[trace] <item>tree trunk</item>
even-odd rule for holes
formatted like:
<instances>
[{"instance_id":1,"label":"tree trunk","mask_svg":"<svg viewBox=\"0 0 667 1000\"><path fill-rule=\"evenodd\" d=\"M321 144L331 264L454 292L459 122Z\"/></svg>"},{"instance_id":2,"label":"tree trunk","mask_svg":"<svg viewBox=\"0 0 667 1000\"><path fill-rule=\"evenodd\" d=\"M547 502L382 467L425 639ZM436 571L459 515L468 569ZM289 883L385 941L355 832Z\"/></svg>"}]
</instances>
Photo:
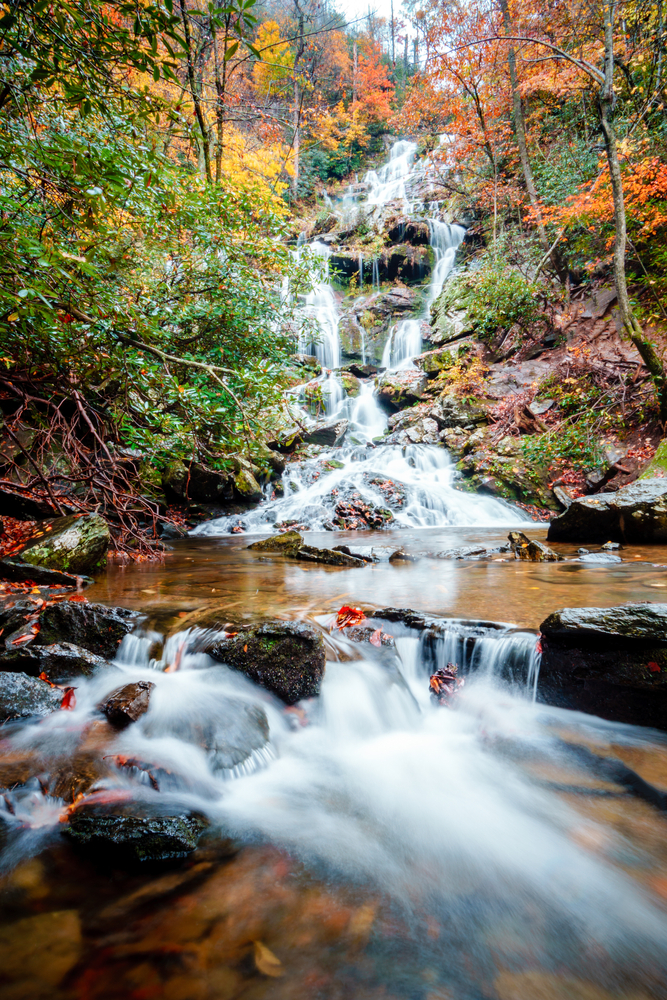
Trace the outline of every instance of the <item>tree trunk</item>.
<instances>
[{"instance_id":1,"label":"tree trunk","mask_svg":"<svg viewBox=\"0 0 667 1000\"><path fill-rule=\"evenodd\" d=\"M294 158L293 183L293 195L296 200L298 189L299 178L300 136L300 117L299 94L298 80L295 66L294 93L294 121L293 152Z\"/></svg>"},{"instance_id":2,"label":"tree trunk","mask_svg":"<svg viewBox=\"0 0 667 1000\"><path fill-rule=\"evenodd\" d=\"M514 129L525 185L533 211L540 243L546 251L549 247L549 241L544 224L538 195L535 184L527 146L524 110L519 86L514 47L510 45L508 51L508 63L513 106L513 117ZM564 282L567 277L567 270L558 251L554 249L550 257L560 281ZM502 13L505 35L513 34L509 10L508 0L499 0Z\"/></svg>"},{"instance_id":3,"label":"tree trunk","mask_svg":"<svg viewBox=\"0 0 667 1000\"><path fill-rule=\"evenodd\" d=\"M615 1L611 0L605 7L604 14L605 55L604 79L598 99L599 112L609 169L613 198L615 235L614 258L614 274L619 310L623 325L653 378L659 400L660 418L663 423L667 420L667 382L663 363L653 345L647 339L632 309L627 288L625 261L627 234L622 178L615 135L611 121L614 99L613 87L614 59L613 33Z\"/></svg>"},{"instance_id":4,"label":"tree trunk","mask_svg":"<svg viewBox=\"0 0 667 1000\"><path fill-rule=\"evenodd\" d=\"M184 39L186 43L186 54L189 86L195 109L195 113L200 130L205 171L207 183L212 184L209 136L202 109L200 95L196 81L189 20L186 5L186 0L180 0L180 5L184 31Z\"/></svg>"}]
</instances>

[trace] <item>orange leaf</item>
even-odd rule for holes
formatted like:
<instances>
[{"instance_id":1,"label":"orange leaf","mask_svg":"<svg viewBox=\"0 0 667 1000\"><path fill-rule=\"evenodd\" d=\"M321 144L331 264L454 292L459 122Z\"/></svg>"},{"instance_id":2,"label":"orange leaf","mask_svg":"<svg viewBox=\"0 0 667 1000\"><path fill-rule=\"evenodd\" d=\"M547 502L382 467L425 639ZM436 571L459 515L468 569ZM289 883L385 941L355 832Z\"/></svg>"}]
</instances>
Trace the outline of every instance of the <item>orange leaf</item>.
<instances>
[{"instance_id":1,"label":"orange leaf","mask_svg":"<svg viewBox=\"0 0 667 1000\"><path fill-rule=\"evenodd\" d=\"M243 650L245 652L247 652L248 648L248 644L244 645Z\"/></svg>"},{"instance_id":2,"label":"orange leaf","mask_svg":"<svg viewBox=\"0 0 667 1000\"><path fill-rule=\"evenodd\" d=\"M62 710L73 710L76 706L76 699L75 692L76 688L72 687L65 687L63 698L60 706Z\"/></svg>"},{"instance_id":3,"label":"orange leaf","mask_svg":"<svg viewBox=\"0 0 667 1000\"><path fill-rule=\"evenodd\" d=\"M381 647L381 640L382 632L379 628L373 632L369 639L370 643L377 647Z\"/></svg>"},{"instance_id":4,"label":"orange leaf","mask_svg":"<svg viewBox=\"0 0 667 1000\"><path fill-rule=\"evenodd\" d=\"M342 606L338 612L335 624L338 629L360 624L365 620L365 613L360 609L353 608L349 606Z\"/></svg>"}]
</instances>

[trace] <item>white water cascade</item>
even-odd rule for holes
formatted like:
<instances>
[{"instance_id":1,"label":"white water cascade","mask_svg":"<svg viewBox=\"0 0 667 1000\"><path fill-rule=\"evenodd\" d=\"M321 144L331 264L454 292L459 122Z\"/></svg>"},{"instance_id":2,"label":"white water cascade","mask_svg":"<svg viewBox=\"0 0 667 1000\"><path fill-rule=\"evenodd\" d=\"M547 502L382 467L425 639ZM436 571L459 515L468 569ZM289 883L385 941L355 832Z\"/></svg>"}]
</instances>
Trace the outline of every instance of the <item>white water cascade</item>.
<instances>
[{"instance_id":1,"label":"white water cascade","mask_svg":"<svg viewBox=\"0 0 667 1000\"><path fill-rule=\"evenodd\" d=\"M21 753L57 754L74 745L98 717L97 707L120 684L149 680L154 686L146 714L114 737L106 752L143 763L159 776L158 790L151 786L147 772L112 763L97 788L156 807L168 805L206 815L211 824L208 836L235 837L242 843L269 842L289 852L314 873L325 873L338 884L360 885L371 898L379 893L416 925L432 955L426 967L420 953L406 971L420 988L401 995L422 996L424 967L437 969L443 988L436 995L470 998L492 995L478 986L489 968L556 969L564 991L529 990L515 996L584 997L584 991L567 992L568 976L590 976L613 987L615 974L648 969L656 982L664 981L667 958L667 915L646 877L655 861L643 845L632 840L633 822L622 832L588 808L600 780L571 753L581 744L605 755L611 746L648 750L659 745L659 734L533 703L522 684L507 685L491 665L492 635L480 643L479 669L470 675L451 709L433 704L428 691L429 668L415 633L398 635L395 648L377 650L328 633L329 621L320 620L337 659L328 663L320 697L303 703L305 726L292 726L284 705L239 673L214 662L202 651L208 636L199 630L172 636L159 662L148 659L150 643L124 640L113 669L78 681L76 707L7 732L4 745ZM11 865L61 838L63 801L46 795L36 786L6 794L0 806L9 836L3 864ZM420 929L426 915L439 924L436 941ZM562 795L564 784L580 789L582 808ZM258 710L266 713L270 735L257 729ZM615 991L586 991L586 996L621 996ZM163 673L178 651L178 670ZM512 638L500 630L507 651Z\"/></svg>"},{"instance_id":2,"label":"white water cascade","mask_svg":"<svg viewBox=\"0 0 667 1000\"><path fill-rule=\"evenodd\" d=\"M502 500L463 492L455 488L456 472L445 449L431 445L385 446L380 440L387 427L388 415L375 397L373 380L362 380L357 396L347 396L335 369L340 365L339 311L328 273L330 249L316 240L309 248L325 260L325 276L306 298L303 312L319 326L320 338L300 340L299 352L316 355L324 371L308 385L319 394L327 422L349 421L344 444L312 458L287 464L277 496L245 514L222 517L199 525L192 533L198 535L218 535L240 530L252 533L269 532L292 524L301 530L335 530L341 506L351 500L386 509L390 506L394 526L409 527L519 525L527 518ZM431 302L438 296L454 263L456 251L466 231L462 228L430 217L428 222L435 263L421 315L404 319L391 328L384 350L382 367L393 370L414 368L413 359L422 352L422 324L428 321ZM422 176L424 167L414 161L418 144L403 140L394 143L387 163L377 171L369 171L363 179L367 189L366 204L372 208L402 199L409 211L408 187ZM304 405L297 419L306 430L316 423L306 407L306 389L290 393L290 398ZM360 287L363 279L364 259L360 252L357 262ZM386 481L396 488L388 501ZM380 277L374 260L372 282Z\"/></svg>"}]
</instances>

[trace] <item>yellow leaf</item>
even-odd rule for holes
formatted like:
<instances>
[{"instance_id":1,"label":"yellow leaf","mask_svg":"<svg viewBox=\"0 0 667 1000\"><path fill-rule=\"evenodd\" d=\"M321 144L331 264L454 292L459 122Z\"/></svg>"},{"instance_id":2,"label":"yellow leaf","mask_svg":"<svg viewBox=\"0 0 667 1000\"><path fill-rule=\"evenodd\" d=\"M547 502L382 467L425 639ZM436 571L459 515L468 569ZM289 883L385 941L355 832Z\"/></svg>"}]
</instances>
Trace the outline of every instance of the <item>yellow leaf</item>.
<instances>
[{"instance_id":1,"label":"yellow leaf","mask_svg":"<svg viewBox=\"0 0 667 1000\"><path fill-rule=\"evenodd\" d=\"M260 941L254 941L254 956L256 966L259 972L271 977L281 977L285 971L279 959Z\"/></svg>"},{"instance_id":2,"label":"yellow leaf","mask_svg":"<svg viewBox=\"0 0 667 1000\"><path fill-rule=\"evenodd\" d=\"M10 322L14 322L19 319L19 314L15 312L8 316L8 321Z\"/></svg>"}]
</instances>

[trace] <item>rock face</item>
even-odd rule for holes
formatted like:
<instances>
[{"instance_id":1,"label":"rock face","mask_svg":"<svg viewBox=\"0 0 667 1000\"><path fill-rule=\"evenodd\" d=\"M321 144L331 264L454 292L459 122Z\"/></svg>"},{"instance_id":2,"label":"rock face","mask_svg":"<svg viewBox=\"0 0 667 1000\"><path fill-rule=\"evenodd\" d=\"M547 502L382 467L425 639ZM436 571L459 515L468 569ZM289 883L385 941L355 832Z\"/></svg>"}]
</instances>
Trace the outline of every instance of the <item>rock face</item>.
<instances>
[{"instance_id":1,"label":"rock face","mask_svg":"<svg viewBox=\"0 0 667 1000\"><path fill-rule=\"evenodd\" d=\"M259 625L243 627L235 637L217 639L207 651L220 662L242 672L256 683L275 694L287 704L291 705L304 698L318 695L325 668L325 649L322 635L313 627L303 622L286 622L272 619Z\"/></svg>"},{"instance_id":2,"label":"rock face","mask_svg":"<svg viewBox=\"0 0 667 1000\"><path fill-rule=\"evenodd\" d=\"M575 499L565 511L551 522L547 537L549 541L566 541L587 543L613 541L642 544L667 543L667 479L655 478L638 481L615 492Z\"/></svg>"},{"instance_id":3,"label":"rock face","mask_svg":"<svg viewBox=\"0 0 667 1000\"><path fill-rule=\"evenodd\" d=\"M35 716L45 716L59 709L63 699L63 691L53 688L43 681L18 672L2 671L0 675L0 723L13 719L29 718Z\"/></svg>"},{"instance_id":4,"label":"rock face","mask_svg":"<svg viewBox=\"0 0 667 1000\"><path fill-rule=\"evenodd\" d=\"M107 855L109 851L139 862L165 860L183 857L195 849L207 823L204 818L174 806L141 802L104 803L100 797L90 796L89 800L84 800L80 806L70 812L69 825L65 831L77 843Z\"/></svg>"},{"instance_id":5,"label":"rock face","mask_svg":"<svg viewBox=\"0 0 667 1000\"><path fill-rule=\"evenodd\" d=\"M20 554L22 562L74 574L87 573L98 571L104 567L110 538L107 522L97 514L58 518L40 525L40 536L32 539Z\"/></svg>"},{"instance_id":6,"label":"rock face","mask_svg":"<svg viewBox=\"0 0 667 1000\"><path fill-rule=\"evenodd\" d=\"M667 729L667 604L623 604L617 607L564 609L549 616L541 625L543 651L538 683L538 694L541 700L587 712L618 721Z\"/></svg>"}]
</instances>

